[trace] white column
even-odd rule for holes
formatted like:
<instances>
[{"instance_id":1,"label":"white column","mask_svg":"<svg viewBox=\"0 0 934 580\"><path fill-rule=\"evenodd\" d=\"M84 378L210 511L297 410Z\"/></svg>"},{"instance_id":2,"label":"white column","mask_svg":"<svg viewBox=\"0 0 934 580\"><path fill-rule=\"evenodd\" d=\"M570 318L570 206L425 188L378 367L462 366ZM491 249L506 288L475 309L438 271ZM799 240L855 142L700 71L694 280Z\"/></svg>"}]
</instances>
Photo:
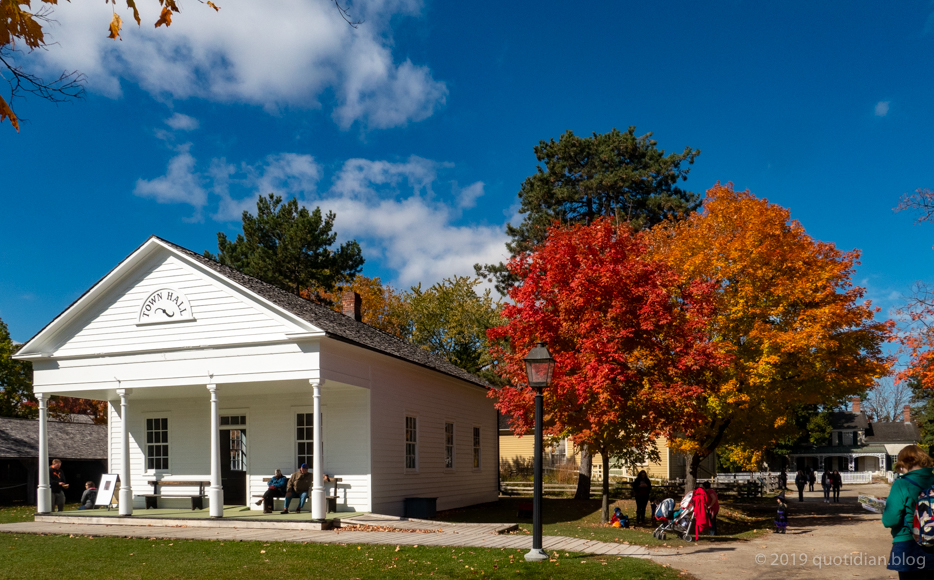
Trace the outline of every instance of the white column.
<instances>
[{"instance_id":1,"label":"white column","mask_svg":"<svg viewBox=\"0 0 934 580\"><path fill-rule=\"evenodd\" d=\"M208 383L207 388L210 392L211 412L211 455L211 465L210 486L208 492L210 516L217 518L223 517L223 491L221 483L221 461L219 445L219 421L218 408L217 385Z\"/></svg>"},{"instance_id":2,"label":"white column","mask_svg":"<svg viewBox=\"0 0 934 580\"><path fill-rule=\"evenodd\" d=\"M321 407L320 400L321 396L320 388L324 381L319 379L313 379L309 381L313 388L313 410L314 414L313 433L313 480L311 498L311 514L313 520L324 520L326 516L325 493L323 485L323 476L324 478L322 455L323 457Z\"/></svg>"},{"instance_id":3,"label":"white column","mask_svg":"<svg viewBox=\"0 0 934 580\"><path fill-rule=\"evenodd\" d=\"M37 393L36 396L39 406L39 442L37 505L37 512L41 514L46 514L51 512L52 506L51 494L49 482L50 474L49 454L48 447L47 416L47 403L48 397L41 393Z\"/></svg>"},{"instance_id":4,"label":"white column","mask_svg":"<svg viewBox=\"0 0 934 580\"><path fill-rule=\"evenodd\" d=\"M127 399L129 392L127 389L117 389L116 393L120 398L121 436L121 441L120 445L121 453L121 464L120 477L121 485L118 498L119 504L119 514L122 516L129 516L133 514L133 500L131 478L129 432L129 423Z\"/></svg>"}]
</instances>

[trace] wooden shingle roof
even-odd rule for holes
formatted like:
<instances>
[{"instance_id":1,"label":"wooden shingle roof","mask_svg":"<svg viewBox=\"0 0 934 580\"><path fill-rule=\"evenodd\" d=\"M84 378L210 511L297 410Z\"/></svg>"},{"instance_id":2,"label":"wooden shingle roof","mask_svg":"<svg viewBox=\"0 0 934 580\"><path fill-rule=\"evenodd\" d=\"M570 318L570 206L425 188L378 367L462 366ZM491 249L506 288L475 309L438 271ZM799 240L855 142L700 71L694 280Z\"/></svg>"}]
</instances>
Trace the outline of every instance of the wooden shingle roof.
<instances>
[{"instance_id":1,"label":"wooden shingle roof","mask_svg":"<svg viewBox=\"0 0 934 580\"><path fill-rule=\"evenodd\" d=\"M219 263L202 255L157 237L152 237L195 261L324 331L329 337L395 357L486 388L488 384L476 376L454 365L443 357L432 353L406 340L390 334L324 306L305 299Z\"/></svg>"},{"instance_id":2,"label":"wooden shingle roof","mask_svg":"<svg viewBox=\"0 0 934 580\"><path fill-rule=\"evenodd\" d=\"M72 459L107 459L107 426L87 423L72 423L48 421L49 458ZM0 417L0 458L38 458L38 447L39 425L37 420Z\"/></svg>"}]
</instances>

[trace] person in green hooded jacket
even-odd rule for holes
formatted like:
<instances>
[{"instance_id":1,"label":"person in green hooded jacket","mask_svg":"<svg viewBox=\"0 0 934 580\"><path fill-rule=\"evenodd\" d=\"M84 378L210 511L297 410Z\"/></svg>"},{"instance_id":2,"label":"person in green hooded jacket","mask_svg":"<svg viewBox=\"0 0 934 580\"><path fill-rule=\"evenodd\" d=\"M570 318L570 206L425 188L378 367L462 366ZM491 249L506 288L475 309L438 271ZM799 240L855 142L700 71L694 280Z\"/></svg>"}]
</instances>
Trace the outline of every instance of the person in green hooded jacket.
<instances>
[{"instance_id":1,"label":"person in green hooded jacket","mask_svg":"<svg viewBox=\"0 0 934 580\"><path fill-rule=\"evenodd\" d=\"M887 568L899 572L899 580L929 578L934 574L934 555L924 551L911 535L915 508L919 494L934 485L934 474L932 468L934 461L918 445L908 445L898 454L895 470L903 474L893 482L882 518L883 525L891 530L893 544Z\"/></svg>"}]
</instances>

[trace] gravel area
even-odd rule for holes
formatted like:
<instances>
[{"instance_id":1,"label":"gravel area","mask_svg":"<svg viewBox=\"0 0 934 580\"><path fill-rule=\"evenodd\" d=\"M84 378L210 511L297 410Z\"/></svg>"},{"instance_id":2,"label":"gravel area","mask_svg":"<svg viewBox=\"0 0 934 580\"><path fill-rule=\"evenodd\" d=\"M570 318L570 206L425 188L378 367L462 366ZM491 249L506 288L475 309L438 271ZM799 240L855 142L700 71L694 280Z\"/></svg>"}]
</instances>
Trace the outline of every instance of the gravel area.
<instances>
[{"instance_id":1,"label":"gravel area","mask_svg":"<svg viewBox=\"0 0 934 580\"><path fill-rule=\"evenodd\" d=\"M789 523L786 535L772 534L750 541L730 541L702 540L695 545L677 549L650 549L650 557L655 561L686 571L702 580L727 578L744 579L835 579L857 578L861 580L898 578L897 573L886 570L881 558L887 558L891 547L891 534L881 523L881 515L868 512L857 503L857 495L864 494L886 497L890 486L883 484L850 486L844 489L838 504L824 504L822 492L805 492L805 503L798 503L796 491L785 493L790 500Z\"/></svg>"}]
</instances>

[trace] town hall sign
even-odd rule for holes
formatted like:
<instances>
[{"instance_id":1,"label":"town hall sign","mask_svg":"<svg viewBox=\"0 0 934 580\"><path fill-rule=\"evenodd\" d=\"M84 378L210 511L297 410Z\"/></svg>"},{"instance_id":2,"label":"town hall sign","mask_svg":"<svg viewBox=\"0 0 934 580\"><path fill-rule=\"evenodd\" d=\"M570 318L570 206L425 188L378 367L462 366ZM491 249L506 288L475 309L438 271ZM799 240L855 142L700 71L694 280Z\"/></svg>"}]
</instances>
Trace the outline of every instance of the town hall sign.
<instances>
[{"instance_id":1,"label":"town hall sign","mask_svg":"<svg viewBox=\"0 0 934 580\"><path fill-rule=\"evenodd\" d=\"M138 319L138 324L153 324L194 320L188 300L182 293L172 289L164 288L151 293L141 306Z\"/></svg>"}]
</instances>

